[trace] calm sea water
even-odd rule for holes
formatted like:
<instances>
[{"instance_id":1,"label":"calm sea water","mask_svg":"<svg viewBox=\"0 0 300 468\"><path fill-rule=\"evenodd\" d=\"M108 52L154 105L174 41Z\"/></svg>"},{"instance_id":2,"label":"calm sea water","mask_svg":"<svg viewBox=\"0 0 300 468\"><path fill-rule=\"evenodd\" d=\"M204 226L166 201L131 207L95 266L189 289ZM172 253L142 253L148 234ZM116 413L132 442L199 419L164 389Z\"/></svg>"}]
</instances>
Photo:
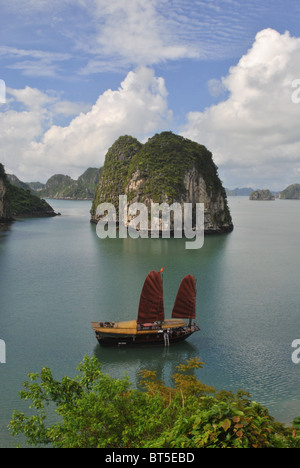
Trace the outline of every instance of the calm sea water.
<instances>
[{"instance_id":1,"label":"calm sea water","mask_svg":"<svg viewBox=\"0 0 300 468\"><path fill-rule=\"evenodd\" d=\"M18 393L29 372L39 372L43 366L49 366L57 380L67 374L71 377L77 374L76 367L85 355L96 355L103 366L103 370L113 376L120 377L126 372L135 386L139 370L146 368L157 371L159 376L169 383L177 365L192 357L200 357L207 365L197 373L200 380L217 388L235 391L240 388L249 391L253 399L268 407L274 417L283 422L290 422L300 414L300 365L294 365L291 359L293 341L300 338L300 287L300 201L251 202L245 197L231 197L229 201L235 227L234 232L228 235L206 237L204 247L199 250L185 250L185 240L139 239L101 240L96 236L95 227L89 224L90 202L70 201L51 201L52 206L63 216L49 219L32 219L16 222L5 232L0 233L0 338L6 342L7 364L0 364L0 448L15 446L17 441L9 435L7 427L14 409L26 410L27 406L19 398ZM93 320L128 320L136 317L141 288L148 271L164 268L165 310L170 314L180 281L187 274L196 275L198 292L197 313L201 332L193 335L187 342L165 349L102 349L97 343L90 325Z\"/></svg>"}]
</instances>

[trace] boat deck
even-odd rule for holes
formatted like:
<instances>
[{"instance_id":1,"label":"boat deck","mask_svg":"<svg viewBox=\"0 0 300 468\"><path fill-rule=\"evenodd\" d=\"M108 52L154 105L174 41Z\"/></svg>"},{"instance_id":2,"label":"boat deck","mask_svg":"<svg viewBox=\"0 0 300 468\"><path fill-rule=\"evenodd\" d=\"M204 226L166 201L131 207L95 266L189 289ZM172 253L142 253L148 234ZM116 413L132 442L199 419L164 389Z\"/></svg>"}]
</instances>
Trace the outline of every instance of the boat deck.
<instances>
[{"instance_id":1,"label":"boat deck","mask_svg":"<svg viewBox=\"0 0 300 468\"><path fill-rule=\"evenodd\" d=\"M93 329L98 332L110 334L118 334L122 335L126 334L130 335L134 335L138 333L157 333L157 330L166 330L174 328L184 327L187 325L185 320L179 319L167 319L161 324L157 322L151 323L138 324L136 320L131 321L115 322L92 322L91 324Z\"/></svg>"}]
</instances>

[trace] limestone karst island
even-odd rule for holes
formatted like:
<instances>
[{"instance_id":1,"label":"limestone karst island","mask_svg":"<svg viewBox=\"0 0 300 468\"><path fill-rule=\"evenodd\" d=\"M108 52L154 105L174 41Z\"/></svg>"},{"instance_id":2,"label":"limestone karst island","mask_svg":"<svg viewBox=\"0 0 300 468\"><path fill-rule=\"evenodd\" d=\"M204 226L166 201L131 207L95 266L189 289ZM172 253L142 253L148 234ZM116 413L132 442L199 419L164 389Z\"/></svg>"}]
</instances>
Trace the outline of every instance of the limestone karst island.
<instances>
[{"instance_id":1,"label":"limestone karst island","mask_svg":"<svg viewBox=\"0 0 300 468\"><path fill-rule=\"evenodd\" d=\"M99 219L96 213L97 207L103 203L110 203L117 207L119 202L119 195L126 195L129 203L139 202L143 203L150 208L152 203L180 203L183 207L183 203L203 203L205 208L204 221L205 233L225 233L233 231L233 224L227 201L226 193L218 176L217 167L213 161L212 154L204 146L170 132L163 132L152 137L145 144L141 144L138 140L128 135L120 137L107 152L104 167L102 168L91 211L91 222L97 223Z\"/></svg>"}]
</instances>

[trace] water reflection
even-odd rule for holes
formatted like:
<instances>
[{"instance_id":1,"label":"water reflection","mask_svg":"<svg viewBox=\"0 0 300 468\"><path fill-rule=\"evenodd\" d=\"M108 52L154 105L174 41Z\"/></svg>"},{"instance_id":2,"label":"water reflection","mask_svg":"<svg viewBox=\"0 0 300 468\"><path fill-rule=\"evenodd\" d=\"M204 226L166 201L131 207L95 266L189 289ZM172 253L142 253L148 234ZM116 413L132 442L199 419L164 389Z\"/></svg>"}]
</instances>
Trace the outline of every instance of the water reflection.
<instances>
[{"instance_id":1,"label":"water reflection","mask_svg":"<svg viewBox=\"0 0 300 468\"><path fill-rule=\"evenodd\" d=\"M0 221L0 240L2 236L2 233L9 233L7 232L11 231L11 225L12 227L11 223L1 223Z\"/></svg>"},{"instance_id":2,"label":"water reflection","mask_svg":"<svg viewBox=\"0 0 300 468\"><path fill-rule=\"evenodd\" d=\"M137 348L104 348L98 345L94 348L94 354L102 365L102 371L114 377L120 378L120 369L122 369L123 373L128 375L132 384L137 387L139 383L138 373L144 369L157 372L157 378L164 381L168 385L172 385L172 377L177 371L177 366L187 361L192 358L198 357L198 349L191 343L187 341L185 342L176 344L176 346L164 347L145 348L141 347Z\"/></svg>"},{"instance_id":3,"label":"water reflection","mask_svg":"<svg viewBox=\"0 0 300 468\"><path fill-rule=\"evenodd\" d=\"M230 235L209 235L205 236L204 246L200 249L190 250L185 249L186 239L161 239L150 239L152 238L144 239L133 239L129 237L126 239L99 239L96 233L96 227L93 223L90 228L94 235L95 245L109 255L112 254L119 256L133 256L142 260L150 255L153 258L162 257L165 259L171 258L172 262L177 259L182 260L182 259L199 258L204 255L216 255L219 250L223 250Z\"/></svg>"}]
</instances>

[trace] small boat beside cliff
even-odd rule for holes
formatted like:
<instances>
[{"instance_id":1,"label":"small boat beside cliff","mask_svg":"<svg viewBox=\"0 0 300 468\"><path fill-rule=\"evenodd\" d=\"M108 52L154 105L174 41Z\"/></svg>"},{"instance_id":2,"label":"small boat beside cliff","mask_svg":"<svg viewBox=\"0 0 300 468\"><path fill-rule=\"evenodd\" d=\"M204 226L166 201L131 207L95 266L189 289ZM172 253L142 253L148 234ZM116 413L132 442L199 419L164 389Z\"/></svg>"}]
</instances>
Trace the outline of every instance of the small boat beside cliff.
<instances>
[{"instance_id":1,"label":"small boat beside cliff","mask_svg":"<svg viewBox=\"0 0 300 468\"><path fill-rule=\"evenodd\" d=\"M200 329L194 321L196 318L196 281L193 276L187 275L182 281L178 290L173 309L171 319L165 319L163 291L162 270L159 272L153 271L148 274L143 287L140 298L137 320L118 322L92 322L91 324L98 341L101 346L131 346L150 345L148 346L161 345L168 346L171 344L183 341Z\"/></svg>"}]
</instances>

